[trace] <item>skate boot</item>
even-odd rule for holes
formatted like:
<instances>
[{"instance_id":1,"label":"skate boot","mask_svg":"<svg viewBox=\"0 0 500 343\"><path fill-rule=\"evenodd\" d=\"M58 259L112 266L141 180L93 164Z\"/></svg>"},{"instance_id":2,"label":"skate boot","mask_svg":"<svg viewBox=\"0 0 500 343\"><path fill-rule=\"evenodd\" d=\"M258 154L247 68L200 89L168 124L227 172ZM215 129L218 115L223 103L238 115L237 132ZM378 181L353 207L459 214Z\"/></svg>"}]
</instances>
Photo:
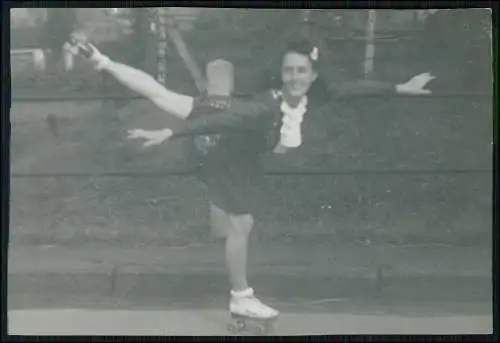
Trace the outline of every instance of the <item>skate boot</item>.
<instances>
[{"instance_id":1,"label":"skate boot","mask_svg":"<svg viewBox=\"0 0 500 343\"><path fill-rule=\"evenodd\" d=\"M231 291L230 311L232 319L232 322L229 326L229 331L233 333L237 333L245 331L249 331L257 335L268 333L272 331L273 325L279 314L278 311L264 304L254 296L253 289L250 288L244 291L238 292Z\"/></svg>"}]
</instances>

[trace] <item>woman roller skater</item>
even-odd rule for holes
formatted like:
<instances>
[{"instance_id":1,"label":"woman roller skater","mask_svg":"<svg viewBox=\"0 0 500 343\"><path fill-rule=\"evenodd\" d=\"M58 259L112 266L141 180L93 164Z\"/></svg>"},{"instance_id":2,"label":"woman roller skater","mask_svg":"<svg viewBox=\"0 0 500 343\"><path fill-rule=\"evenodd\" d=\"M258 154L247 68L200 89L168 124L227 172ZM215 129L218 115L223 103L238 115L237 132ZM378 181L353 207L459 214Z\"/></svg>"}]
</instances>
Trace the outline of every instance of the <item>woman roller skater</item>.
<instances>
[{"instance_id":1,"label":"woman roller skater","mask_svg":"<svg viewBox=\"0 0 500 343\"><path fill-rule=\"evenodd\" d=\"M282 55L280 86L248 98L195 97L176 93L160 84L151 76L137 69L112 61L87 42L78 42L79 51L99 70L109 73L124 85L149 99L164 111L185 120L178 129L145 130L139 129L128 130L129 138L143 138L147 147L178 137L217 134L218 139L215 145L208 150L201 165L201 178L206 185L209 193L212 221L213 229L225 238L225 260L231 286L229 308L231 315L242 319L237 321L239 330L244 328L245 319L249 318L264 322L271 322L280 312L258 300L247 281L247 262L249 235L254 225L254 216L258 216L266 191L260 155L267 152L284 153L302 145L303 141L301 126L304 120L309 120L313 112L307 112L315 104L313 95L308 93L318 78L317 64L319 50L306 40L289 43ZM397 85L371 81L362 81L328 89L328 101L334 101L343 95L388 92L420 95L431 93L425 87L434 77L427 72L416 76L406 83Z\"/></svg>"}]
</instances>

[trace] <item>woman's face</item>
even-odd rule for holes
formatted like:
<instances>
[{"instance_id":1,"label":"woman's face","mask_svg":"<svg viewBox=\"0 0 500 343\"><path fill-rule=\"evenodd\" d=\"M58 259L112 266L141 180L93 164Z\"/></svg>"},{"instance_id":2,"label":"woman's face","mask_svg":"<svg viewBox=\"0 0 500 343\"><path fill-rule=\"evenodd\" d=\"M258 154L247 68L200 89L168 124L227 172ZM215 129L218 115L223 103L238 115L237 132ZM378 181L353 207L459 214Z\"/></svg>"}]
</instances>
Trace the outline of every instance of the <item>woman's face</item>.
<instances>
[{"instance_id":1,"label":"woman's face","mask_svg":"<svg viewBox=\"0 0 500 343\"><path fill-rule=\"evenodd\" d=\"M318 76L316 71L313 67L311 61L307 55L291 52L286 54L283 58L282 71L281 71L283 87L283 91L292 97L301 97L307 94L311 86Z\"/></svg>"}]
</instances>

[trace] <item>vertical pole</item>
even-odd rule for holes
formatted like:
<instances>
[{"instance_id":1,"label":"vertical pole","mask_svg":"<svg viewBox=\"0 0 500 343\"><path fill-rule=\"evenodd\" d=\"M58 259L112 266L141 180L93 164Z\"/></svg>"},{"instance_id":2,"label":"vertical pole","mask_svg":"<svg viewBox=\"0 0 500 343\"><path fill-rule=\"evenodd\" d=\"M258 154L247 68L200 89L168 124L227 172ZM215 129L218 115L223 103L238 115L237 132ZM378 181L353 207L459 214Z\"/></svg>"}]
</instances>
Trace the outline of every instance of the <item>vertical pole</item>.
<instances>
[{"instance_id":1,"label":"vertical pole","mask_svg":"<svg viewBox=\"0 0 500 343\"><path fill-rule=\"evenodd\" d=\"M64 69L67 73L68 72L74 69L74 56L71 50L72 48L72 44L71 46L69 42L66 42L63 47L63 55Z\"/></svg>"},{"instance_id":2,"label":"vertical pole","mask_svg":"<svg viewBox=\"0 0 500 343\"><path fill-rule=\"evenodd\" d=\"M303 13L303 22L305 34L308 40L309 39L311 38L310 25L311 15L311 11L310 9L306 9Z\"/></svg>"},{"instance_id":3,"label":"vertical pole","mask_svg":"<svg viewBox=\"0 0 500 343\"><path fill-rule=\"evenodd\" d=\"M369 10L368 15L366 31L366 46L365 50L364 71L364 75L365 79L370 79L373 71L374 65L375 50L374 41L375 30L376 18L376 10Z\"/></svg>"},{"instance_id":4,"label":"vertical pole","mask_svg":"<svg viewBox=\"0 0 500 343\"><path fill-rule=\"evenodd\" d=\"M207 83L206 90L208 95L223 96L230 97L234 90L234 67L232 63L221 59L217 59L208 63L206 67L206 75Z\"/></svg>"},{"instance_id":5,"label":"vertical pole","mask_svg":"<svg viewBox=\"0 0 500 343\"><path fill-rule=\"evenodd\" d=\"M35 69L39 71L44 71L46 68L45 54L44 54L43 50L39 49L36 49L33 53L33 60Z\"/></svg>"},{"instance_id":6,"label":"vertical pole","mask_svg":"<svg viewBox=\"0 0 500 343\"><path fill-rule=\"evenodd\" d=\"M164 6L157 9L157 26L158 30L157 59L157 81L162 84L166 83L165 82L166 76L166 55L167 41L166 20L167 10Z\"/></svg>"},{"instance_id":7,"label":"vertical pole","mask_svg":"<svg viewBox=\"0 0 500 343\"><path fill-rule=\"evenodd\" d=\"M171 21L170 23L166 23L166 31L169 36L174 44L180 57L181 57L186 67L190 72L192 76L196 86L198 90L201 94L205 93L206 89L206 81L203 75L196 62L189 52L187 45L183 39L181 34L179 30L175 27L175 22Z\"/></svg>"}]
</instances>

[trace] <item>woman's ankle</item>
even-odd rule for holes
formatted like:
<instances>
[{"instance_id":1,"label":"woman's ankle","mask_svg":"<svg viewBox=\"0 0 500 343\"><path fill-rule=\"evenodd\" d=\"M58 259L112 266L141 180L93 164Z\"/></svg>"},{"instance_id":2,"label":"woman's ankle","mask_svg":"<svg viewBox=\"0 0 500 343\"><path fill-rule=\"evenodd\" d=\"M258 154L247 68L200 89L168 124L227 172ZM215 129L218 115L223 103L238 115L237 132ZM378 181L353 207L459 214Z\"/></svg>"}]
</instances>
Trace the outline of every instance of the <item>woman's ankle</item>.
<instances>
[{"instance_id":1,"label":"woman's ankle","mask_svg":"<svg viewBox=\"0 0 500 343\"><path fill-rule=\"evenodd\" d=\"M235 289L233 288L230 293L231 293L231 296L237 298L248 297L253 296L254 292L252 288L248 287L247 288L241 289L237 288Z\"/></svg>"}]
</instances>

